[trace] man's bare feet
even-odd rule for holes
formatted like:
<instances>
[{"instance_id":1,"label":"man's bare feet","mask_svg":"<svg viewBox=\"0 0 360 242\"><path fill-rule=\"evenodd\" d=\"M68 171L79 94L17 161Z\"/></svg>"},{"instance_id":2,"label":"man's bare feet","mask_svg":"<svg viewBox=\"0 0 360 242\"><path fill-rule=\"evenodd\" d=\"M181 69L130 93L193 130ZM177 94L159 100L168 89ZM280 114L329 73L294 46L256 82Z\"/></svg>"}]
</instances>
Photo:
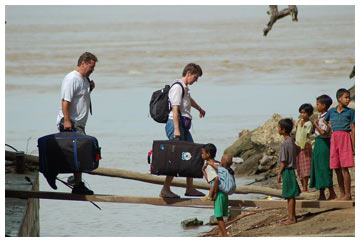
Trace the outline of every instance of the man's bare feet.
<instances>
[{"instance_id":1,"label":"man's bare feet","mask_svg":"<svg viewBox=\"0 0 360 242\"><path fill-rule=\"evenodd\" d=\"M176 194L169 190L164 190L164 189L160 192L159 196L165 198L180 198L180 196Z\"/></svg>"}]
</instances>

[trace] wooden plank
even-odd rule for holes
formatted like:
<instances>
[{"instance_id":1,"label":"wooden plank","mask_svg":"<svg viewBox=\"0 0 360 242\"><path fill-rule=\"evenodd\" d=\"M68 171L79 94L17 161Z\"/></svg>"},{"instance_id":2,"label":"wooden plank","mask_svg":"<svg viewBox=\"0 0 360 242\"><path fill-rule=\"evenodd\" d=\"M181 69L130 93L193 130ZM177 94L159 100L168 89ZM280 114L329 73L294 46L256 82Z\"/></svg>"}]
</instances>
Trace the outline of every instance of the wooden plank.
<instances>
[{"instance_id":1,"label":"wooden plank","mask_svg":"<svg viewBox=\"0 0 360 242\"><path fill-rule=\"evenodd\" d=\"M16 152L6 150L5 153L5 160L11 161L15 161L16 159ZM39 163L38 158L38 156L29 155L25 154L24 157L24 161L30 163Z\"/></svg>"},{"instance_id":2,"label":"wooden plank","mask_svg":"<svg viewBox=\"0 0 360 242\"><path fill-rule=\"evenodd\" d=\"M154 184L163 185L165 180L165 176L158 176L131 171L115 169L105 168L100 167L92 171L88 174L97 175L115 177L140 181ZM260 186L248 185L246 186L237 186L235 192L237 194L262 194L277 197L282 197L282 191L278 189L274 189L266 187ZM179 187L186 187L186 180L177 178L175 177L170 186ZM205 182L198 181L194 180L193 184L195 188L209 190L209 184ZM305 193L296 198L301 199L312 199L314 194Z\"/></svg>"},{"instance_id":3,"label":"wooden plank","mask_svg":"<svg viewBox=\"0 0 360 242\"><path fill-rule=\"evenodd\" d=\"M100 167L88 173L92 175L97 175L127 179L139 181L154 184L163 185L165 180L165 176L159 176L137 172L125 170L106 168ZM278 189L274 189L266 187L260 186L249 185L245 186L237 186L235 193L238 194L262 194L275 197L281 197L282 191ZM194 187L200 189L209 190L209 184L205 182L194 179L193 183ZM186 187L186 182L184 179L174 178L170 186L179 187ZM38 163L38 156L25 155L24 160L28 162ZM7 160L15 160L15 152L10 151L6 151L5 154ZM296 199L313 199L314 195L307 193L303 193ZM101 166L102 161L100 161Z\"/></svg>"},{"instance_id":4,"label":"wooden plank","mask_svg":"<svg viewBox=\"0 0 360 242\"><path fill-rule=\"evenodd\" d=\"M82 201L103 202L123 203L146 204L150 205L171 206L187 207L190 206L206 206L210 207L213 206L213 202L209 201L203 201L198 198L169 198L151 197L129 196L107 195L96 194L94 195L80 195L67 193L53 192L48 192L38 191L40 192L31 191L13 190L7 189L5 192L5 197L28 198L53 199L64 200ZM297 200L296 202L297 208L347 208L355 206L355 201L328 201L306 200ZM229 200L229 206L260 207L270 208L287 207L287 200Z\"/></svg>"},{"instance_id":5,"label":"wooden plank","mask_svg":"<svg viewBox=\"0 0 360 242\"><path fill-rule=\"evenodd\" d=\"M5 192L5 197L28 198L54 199L62 200L83 201L104 202L123 203L146 204L152 205L171 206L207 206L212 207L212 201L201 201L200 199L182 198L170 198L150 197L130 196L108 195L95 194L93 195L81 195L68 193L54 192L42 192L44 191L33 192L18 190L11 190L7 189Z\"/></svg>"}]
</instances>

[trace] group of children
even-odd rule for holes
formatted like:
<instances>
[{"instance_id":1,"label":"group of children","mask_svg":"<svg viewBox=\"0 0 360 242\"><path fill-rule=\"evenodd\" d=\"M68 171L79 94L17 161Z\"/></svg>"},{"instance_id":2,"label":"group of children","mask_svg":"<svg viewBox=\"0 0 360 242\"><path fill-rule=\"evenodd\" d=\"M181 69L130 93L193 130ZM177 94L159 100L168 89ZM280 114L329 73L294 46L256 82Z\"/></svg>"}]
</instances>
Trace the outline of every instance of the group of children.
<instances>
[{"instance_id":1,"label":"group of children","mask_svg":"<svg viewBox=\"0 0 360 242\"><path fill-rule=\"evenodd\" d=\"M332 103L332 99L327 95L322 95L317 98L317 109L319 113L318 118L311 122L310 118L313 113L313 108L311 104L304 104L299 107L300 117L296 125L296 133L295 142L290 136L293 127L293 123L291 119L283 119L278 122L278 131L285 139L281 146L279 156L280 167L277 178L279 184L282 180L282 196L288 200L288 219L282 224L286 225L296 223L295 206L296 202L294 198L301 193L300 188L296 180L295 169L301 182L302 188L302 192L308 192L308 182L310 177L310 187L314 187L320 191L319 200L326 200L325 189L329 189L329 195L328 200L336 199L339 200L351 200L351 177L348 169L354 166L355 138L355 111L347 107L350 102L350 92L345 89L339 89L336 94L339 106L329 109ZM339 198L335 193L333 187L333 169L336 173L340 192ZM315 127L315 143L313 151L309 138L312 132Z\"/></svg>"},{"instance_id":2,"label":"group of children","mask_svg":"<svg viewBox=\"0 0 360 242\"><path fill-rule=\"evenodd\" d=\"M282 225L289 225L297 222L295 210L296 204L296 198L302 192L307 192L309 187L314 187L320 191L319 200L351 200L351 177L348 169L354 166L355 138L355 111L347 107L350 102L350 92L345 89L339 89L336 94L338 104L336 107L329 109L332 104L332 99L327 95L322 95L316 98L316 105L319 115L313 122L309 120L313 113L313 108L311 104L304 104L299 107L300 118L296 124L296 133L295 140L290 136L294 125L292 120L288 118L278 121L278 133L284 137L279 154L279 161L280 167L277 177L277 181L282 184L282 197L287 199L288 209L288 218ZM232 157L228 155L224 155L219 163L215 160L216 152L216 147L212 144L205 144L202 149L202 157L205 161L202 171L207 182L211 185L209 195L202 198L202 200L210 200L214 201L214 211L219 227L219 236L227 236L226 228L223 217L228 215L228 193L219 190L219 180L218 171L219 167L225 167L233 177L234 174L230 167L232 163ZM340 195L338 198L333 187L333 170L335 170L339 186ZM310 135L315 131L315 143L313 151L310 141ZM301 182L302 191L297 183L295 169ZM326 199L325 192L326 187L329 191L329 197Z\"/></svg>"}]
</instances>

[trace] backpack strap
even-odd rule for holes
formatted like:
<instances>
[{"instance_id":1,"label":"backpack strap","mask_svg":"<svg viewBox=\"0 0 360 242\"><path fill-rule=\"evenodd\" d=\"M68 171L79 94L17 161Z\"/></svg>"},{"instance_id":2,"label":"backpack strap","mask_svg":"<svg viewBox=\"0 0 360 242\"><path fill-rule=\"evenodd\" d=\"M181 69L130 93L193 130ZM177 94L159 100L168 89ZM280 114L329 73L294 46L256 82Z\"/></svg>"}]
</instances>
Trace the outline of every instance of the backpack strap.
<instances>
[{"instance_id":1,"label":"backpack strap","mask_svg":"<svg viewBox=\"0 0 360 242\"><path fill-rule=\"evenodd\" d=\"M185 91L183 86L180 82L176 82L172 84L170 88L170 89L176 84L180 85L182 89L182 100L184 97ZM181 118L182 115L179 107L179 112ZM170 104L171 106L171 103Z\"/></svg>"},{"instance_id":2,"label":"backpack strap","mask_svg":"<svg viewBox=\"0 0 360 242\"><path fill-rule=\"evenodd\" d=\"M180 82L176 82L172 84L170 88L171 89L175 84L179 84L181 86L182 90L182 98L184 98L185 91L183 86Z\"/></svg>"}]
</instances>

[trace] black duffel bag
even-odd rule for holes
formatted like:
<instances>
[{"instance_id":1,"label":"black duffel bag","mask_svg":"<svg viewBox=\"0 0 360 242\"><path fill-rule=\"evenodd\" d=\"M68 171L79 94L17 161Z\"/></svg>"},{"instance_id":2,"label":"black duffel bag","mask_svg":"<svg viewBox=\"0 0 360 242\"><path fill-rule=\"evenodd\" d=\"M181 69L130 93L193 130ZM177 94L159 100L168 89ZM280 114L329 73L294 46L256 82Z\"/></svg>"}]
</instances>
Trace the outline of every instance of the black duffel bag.
<instances>
[{"instance_id":1,"label":"black duffel bag","mask_svg":"<svg viewBox=\"0 0 360 242\"><path fill-rule=\"evenodd\" d=\"M153 142L152 156L150 168L151 174L159 175L163 175L184 177L203 178L202 169L204 162L201 156L201 150L204 144L200 144L183 141L167 140L158 140Z\"/></svg>"},{"instance_id":2,"label":"black duffel bag","mask_svg":"<svg viewBox=\"0 0 360 242\"><path fill-rule=\"evenodd\" d=\"M39 159L39 169L43 174L52 188L56 189L55 180L59 173L65 173L88 172L97 168L99 164L99 160L101 159L101 149L96 138L91 136L85 135L75 132L59 132L61 133L52 134L44 136L38 139Z\"/></svg>"}]
</instances>

